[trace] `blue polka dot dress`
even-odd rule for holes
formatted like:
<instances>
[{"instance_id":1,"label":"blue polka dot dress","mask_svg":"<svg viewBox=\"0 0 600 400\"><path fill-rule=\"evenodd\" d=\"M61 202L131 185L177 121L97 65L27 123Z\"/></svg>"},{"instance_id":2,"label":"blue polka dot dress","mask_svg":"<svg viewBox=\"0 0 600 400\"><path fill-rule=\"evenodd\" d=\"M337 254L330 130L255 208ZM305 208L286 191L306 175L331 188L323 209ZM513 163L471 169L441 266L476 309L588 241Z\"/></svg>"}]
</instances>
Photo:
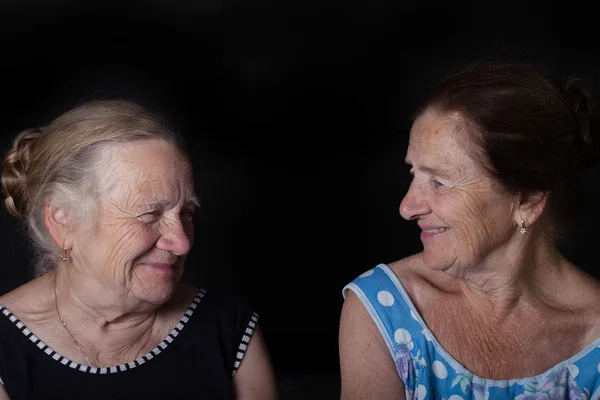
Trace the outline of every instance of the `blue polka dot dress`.
<instances>
[{"instance_id":1,"label":"blue polka dot dress","mask_svg":"<svg viewBox=\"0 0 600 400\"><path fill-rule=\"evenodd\" d=\"M387 265L381 264L356 278L353 282L344 287L343 292L345 298L347 289L353 291L364 304L384 339L405 388L407 399L422 400L512 399L521 400L600 400L600 338L579 353L538 376L507 380L491 380L480 377L472 373L451 357L437 341L425 324L399 280Z\"/></svg>"}]
</instances>

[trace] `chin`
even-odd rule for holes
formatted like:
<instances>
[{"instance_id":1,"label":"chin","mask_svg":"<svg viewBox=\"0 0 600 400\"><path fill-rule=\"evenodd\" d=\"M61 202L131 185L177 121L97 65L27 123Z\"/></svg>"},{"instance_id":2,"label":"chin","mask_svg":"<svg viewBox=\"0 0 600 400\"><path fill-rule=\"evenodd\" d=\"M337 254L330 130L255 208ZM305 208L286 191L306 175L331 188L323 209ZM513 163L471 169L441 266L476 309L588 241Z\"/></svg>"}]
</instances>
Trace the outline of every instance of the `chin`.
<instances>
[{"instance_id":1,"label":"chin","mask_svg":"<svg viewBox=\"0 0 600 400\"><path fill-rule=\"evenodd\" d=\"M165 274L143 273L137 273L137 282L132 288L137 298L152 304L161 305L169 301L175 292L182 273Z\"/></svg>"},{"instance_id":2,"label":"chin","mask_svg":"<svg viewBox=\"0 0 600 400\"><path fill-rule=\"evenodd\" d=\"M452 265L447 259L447 252L442 251L438 249L429 249L425 248L421 254L422 261L425 266L431 270L436 271L444 271Z\"/></svg>"},{"instance_id":3,"label":"chin","mask_svg":"<svg viewBox=\"0 0 600 400\"><path fill-rule=\"evenodd\" d=\"M136 295L137 298L154 305L159 306L169 301L175 292L176 287L176 283L170 285L162 285L146 286L138 289Z\"/></svg>"}]
</instances>

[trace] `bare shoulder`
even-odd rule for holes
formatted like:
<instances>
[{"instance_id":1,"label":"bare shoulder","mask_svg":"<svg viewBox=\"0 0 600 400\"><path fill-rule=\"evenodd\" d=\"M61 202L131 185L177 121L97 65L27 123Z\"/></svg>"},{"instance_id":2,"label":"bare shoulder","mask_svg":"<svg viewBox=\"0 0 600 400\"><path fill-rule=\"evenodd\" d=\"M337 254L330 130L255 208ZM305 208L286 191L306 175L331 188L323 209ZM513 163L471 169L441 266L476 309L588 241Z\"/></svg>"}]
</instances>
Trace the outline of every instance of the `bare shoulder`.
<instances>
[{"instance_id":1,"label":"bare shoulder","mask_svg":"<svg viewBox=\"0 0 600 400\"><path fill-rule=\"evenodd\" d=\"M248 345L241 363L233 379L233 386L236 400L278 400L277 385L274 371L265 341L259 326L257 326Z\"/></svg>"},{"instance_id":2,"label":"bare shoulder","mask_svg":"<svg viewBox=\"0 0 600 400\"><path fill-rule=\"evenodd\" d=\"M341 380L341 400L355 400L369 398L386 399L404 399L404 386L397 372L393 356L375 322L359 296L350 289L346 294L341 313L339 329L339 353ZM387 265L401 281L412 278L418 269L420 255L414 255Z\"/></svg>"},{"instance_id":3,"label":"bare shoulder","mask_svg":"<svg viewBox=\"0 0 600 400\"><path fill-rule=\"evenodd\" d=\"M424 268L421 261L421 254L418 253L402 259L386 264L408 292L411 293L413 288L417 287L420 281L426 278L422 276ZM367 319L370 320L370 316L366 311L360 299L350 290L345 293L345 299L342 311L342 314L355 314Z\"/></svg>"},{"instance_id":4,"label":"bare shoulder","mask_svg":"<svg viewBox=\"0 0 600 400\"><path fill-rule=\"evenodd\" d=\"M394 272L400 282L419 311L431 305L436 306L444 293L449 293L461 291L458 279L450 276L440 271L434 271L425 266L422 261L421 253L418 253L389 264L390 269Z\"/></svg>"},{"instance_id":5,"label":"bare shoulder","mask_svg":"<svg viewBox=\"0 0 600 400\"><path fill-rule=\"evenodd\" d=\"M408 284L416 279L419 279L423 273L423 265L422 260L421 253L415 254L388 264L390 268L394 273L401 281L404 285Z\"/></svg>"},{"instance_id":6,"label":"bare shoulder","mask_svg":"<svg viewBox=\"0 0 600 400\"><path fill-rule=\"evenodd\" d=\"M341 382L341 400L355 400L369 398L386 399L404 399L404 387L398 375L393 358L389 351L385 342L373 320L359 298L353 292L349 291L342 308L339 331L339 351Z\"/></svg>"},{"instance_id":7,"label":"bare shoulder","mask_svg":"<svg viewBox=\"0 0 600 400\"><path fill-rule=\"evenodd\" d=\"M20 318L35 319L37 315L43 315L49 310L49 304L53 304L53 299L49 280L46 275L35 279L24 284L5 294L0 297L0 305L5 307Z\"/></svg>"},{"instance_id":8,"label":"bare shoulder","mask_svg":"<svg viewBox=\"0 0 600 400\"><path fill-rule=\"evenodd\" d=\"M554 290L561 302L565 302L562 308L566 308L580 316L580 318L588 323L590 327L590 332L586 339L588 341L592 341L600 338L600 280L584 271L577 266L570 271L570 278L561 279L561 285Z\"/></svg>"},{"instance_id":9,"label":"bare shoulder","mask_svg":"<svg viewBox=\"0 0 600 400\"><path fill-rule=\"evenodd\" d=\"M343 304L341 313L339 331L340 351L343 359L347 358L348 354L342 354L348 352L354 353L358 352L360 353L375 349L387 358L387 346L376 325L366 308L357 295L350 291L347 295ZM362 357L366 354L360 354Z\"/></svg>"}]
</instances>

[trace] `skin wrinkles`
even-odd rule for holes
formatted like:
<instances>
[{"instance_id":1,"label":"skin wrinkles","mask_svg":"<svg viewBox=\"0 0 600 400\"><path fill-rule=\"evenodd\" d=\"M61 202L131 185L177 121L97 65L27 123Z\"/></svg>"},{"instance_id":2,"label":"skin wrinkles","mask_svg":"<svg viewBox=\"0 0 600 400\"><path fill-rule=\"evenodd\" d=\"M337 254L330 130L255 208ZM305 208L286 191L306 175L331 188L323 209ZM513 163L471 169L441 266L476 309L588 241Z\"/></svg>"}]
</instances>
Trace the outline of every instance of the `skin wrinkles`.
<instances>
[{"instance_id":1,"label":"skin wrinkles","mask_svg":"<svg viewBox=\"0 0 600 400\"><path fill-rule=\"evenodd\" d=\"M420 225L423 251L388 264L407 292L418 313L439 344L455 361L480 378L498 380L517 379L539 375L570 359L600 338L600 284L560 254L554 243L553 220L548 202L550 192L513 192L497 181L485 153L483 134L477 126L458 114L448 114L439 109L429 108L419 115L412 125L406 159L414 176L398 210L403 218ZM340 362L342 374L342 398L349 399L375 397L389 399L404 398L404 386L398 382L397 361L372 333L377 327L359 298L349 291L340 318ZM520 226L526 227L526 233L520 233Z\"/></svg>"},{"instance_id":2,"label":"skin wrinkles","mask_svg":"<svg viewBox=\"0 0 600 400\"><path fill-rule=\"evenodd\" d=\"M40 188L40 194L34 193L32 208L41 214L45 230L33 231L32 237L43 245L40 262L36 265L38 277L1 296L2 303L55 352L74 362L95 367L112 367L135 360L161 343L179 323L201 289L182 281L185 260L194 243L193 211L199 204L194 192L191 159L179 148L178 133L151 113L134 104L115 101L83 106L49 125L49 134L56 132L57 140L74 147L72 157L62 159L56 143L39 151L44 154L55 154L55 159L49 161L64 173L71 182L53 181L52 174L39 168L43 183L56 192ZM276 383L260 327L255 324L251 342L247 345L243 363L237 367L236 377L230 379L231 390L238 399L276 399ZM106 144L105 140L116 140L120 143ZM225 301L234 308L239 305Z\"/></svg>"},{"instance_id":3,"label":"skin wrinkles","mask_svg":"<svg viewBox=\"0 0 600 400\"><path fill-rule=\"evenodd\" d=\"M192 205L197 202L192 185L191 168L185 159L172 157L171 163L165 168L164 164L155 167L153 162L144 162L144 157L133 157L126 152L140 143L133 143L133 146L124 146L114 154L114 160L111 164L116 171L125 171L112 174L118 177L104 197L91 233L77 236L81 238L82 248L90 248L84 244L87 239L102 242L110 237L109 244L102 252L98 252L101 256L78 251L77 242L73 247L73 261L76 266L97 265L87 272L95 277L96 285L101 285L103 290L110 290L123 308L129 309L148 293L160 293L163 298L170 296L176 282L183 272L183 262L186 254L193 242L193 224L189 217L180 215L184 212L192 212ZM166 282L161 279L150 279L147 269L139 267L140 262L176 263L175 275ZM144 213L156 210L160 213L149 222L143 222ZM175 241L183 250L184 255L178 256L170 249ZM152 209L155 205L160 203L161 207ZM98 268L97 261L101 262L102 266ZM178 182L186 183L181 186Z\"/></svg>"},{"instance_id":4,"label":"skin wrinkles","mask_svg":"<svg viewBox=\"0 0 600 400\"><path fill-rule=\"evenodd\" d=\"M57 305L66 318L71 332L78 340L81 347L96 365L112 365L126 359L135 359L143 350L147 351L168 334L174 317L179 318L179 309L171 309L179 300L172 299L182 274L185 259L193 243L193 221L191 216L198 201L193 190L192 172L188 160L166 142L154 140L124 144L116 148L108 148L105 157L111 157L111 169L103 175L116 178L106 186L111 188L97 199L97 212L89 225L69 225L67 211L56 214L50 208L46 211L64 226L62 235L63 247L69 250L68 263L39 282L47 282L49 292L53 293L56 282ZM56 315L52 306L46 313L40 312L39 323L46 325L55 339L54 346L59 350L69 349L74 345L64 334L64 329L56 325L54 317L48 318L47 314ZM28 322L37 321L36 313L32 312ZM157 264L174 264L171 268L155 266ZM41 302L41 309L46 309L47 302ZM186 293L185 304L189 301Z\"/></svg>"},{"instance_id":5,"label":"skin wrinkles","mask_svg":"<svg viewBox=\"0 0 600 400\"><path fill-rule=\"evenodd\" d=\"M488 171L472 158L465 136L473 133L456 124L457 116L445 116L430 110L419 117L412 126L406 160L412 167L413 179L399 209L405 219L415 221L422 229L423 251L415 256L392 263L391 267L405 285L419 312L434 335L451 355L475 374L491 379L507 379L536 375L572 356L598 338L598 285L560 254L554 245L546 202L548 193L513 194L488 175ZM525 220L526 234L519 233L520 222ZM536 358L524 357L528 354L536 354Z\"/></svg>"},{"instance_id":6,"label":"skin wrinkles","mask_svg":"<svg viewBox=\"0 0 600 400\"><path fill-rule=\"evenodd\" d=\"M452 130L454 124L450 121L436 119L433 121L423 118L416 121L412 130L406 159L413 167L414 178L404 201L423 202L422 216L417 214L408 219L418 219L424 226L449 227L451 236L442 238L449 242L448 247L451 251L443 262L448 273L460 277L464 275L462 271L481 262L483 256L505 241L514 222L501 218L515 211L511 203L507 205L506 196L496 183L482 173L465 151L457 156L455 151L458 146L456 135ZM447 175L437 181L450 180L449 185L440 186L435 183L436 177L430 173L432 169L442 171ZM433 257L440 258L425 249L424 258L426 263ZM430 131L435 132L431 135L423 134ZM439 210L430 214L430 209Z\"/></svg>"}]
</instances>

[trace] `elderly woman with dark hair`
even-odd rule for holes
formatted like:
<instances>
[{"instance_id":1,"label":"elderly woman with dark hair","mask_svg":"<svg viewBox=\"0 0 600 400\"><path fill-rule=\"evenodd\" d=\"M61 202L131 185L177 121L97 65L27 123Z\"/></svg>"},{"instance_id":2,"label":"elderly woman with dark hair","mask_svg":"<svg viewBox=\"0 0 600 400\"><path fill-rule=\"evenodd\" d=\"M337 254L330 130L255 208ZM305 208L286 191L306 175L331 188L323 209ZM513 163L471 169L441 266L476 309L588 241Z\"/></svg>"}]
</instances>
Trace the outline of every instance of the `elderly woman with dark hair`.
<instances>
[{"instance_id":1,"label":"elderly woman with dark hair","mask_svg":"<svg viewBox=\"0 0 600 400\"><path fill-rule=\"evenodd\" d=\"M180 282L186 257L193 244L193 217L198 201L193 186L191 163L177 134L160 117L133 103L124 101L94 101L78 106L42 128L27 130L18 135L5 159L2 181L7 211L25 221L37 252L37 278L0 297L0 399L91 399L122 398L164 399L185 398L224 399L276 399L273 369L257 321L257 314L231 296L196 288Z\"/></svg>"},{"instance_id":2,"label":"elderly woman with dark hair","mask_svg":"<svg viewBox=\"0 0 600 400\"><path fill-rule=\"evenodd\" d=\"M539 68L526 64L481 61L451 74L435 87L412 125L406 160L414 177L400 207L400 215L420 226L423 251L387 265L383 263L362 274L344 288L345 299L340 322L340 353L343 399L521 399L600 399L600 282L562 256L554 244L572 211L580 208L578 175L597 161L593 96L574 78L556 86Z\"/></svg>"}]
</instances>

